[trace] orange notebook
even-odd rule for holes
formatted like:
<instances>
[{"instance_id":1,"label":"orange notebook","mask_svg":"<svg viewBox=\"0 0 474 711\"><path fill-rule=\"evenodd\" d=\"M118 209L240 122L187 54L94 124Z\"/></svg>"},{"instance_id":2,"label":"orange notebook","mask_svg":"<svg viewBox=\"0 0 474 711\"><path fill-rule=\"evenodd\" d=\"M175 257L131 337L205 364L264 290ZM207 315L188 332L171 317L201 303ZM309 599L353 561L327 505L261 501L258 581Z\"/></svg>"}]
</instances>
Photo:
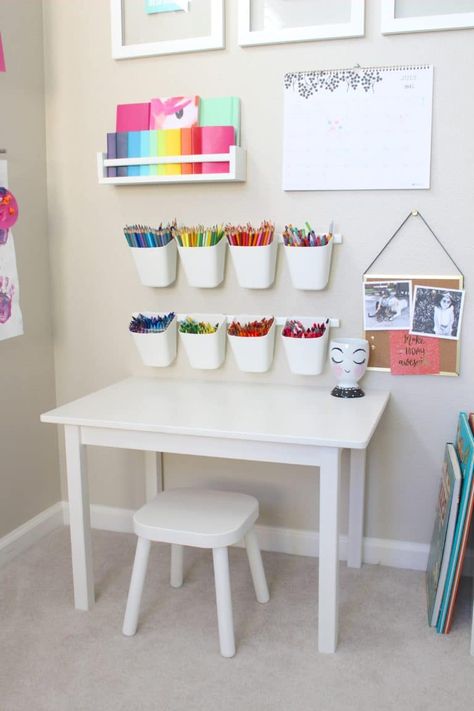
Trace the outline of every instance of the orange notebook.
<instances>
[{"instance_id":1,"label":"orange notebook","mask_svg":"<svg viewBox=\"0 0 474 711\"><path fill-rule=\"evenodd\" d=\"M192 144L192 128L182 128L181 131L181 155L193 155ZM193 163L181 163L181 170L182 174L193 174Z\"/></svg>"}]
</instances>

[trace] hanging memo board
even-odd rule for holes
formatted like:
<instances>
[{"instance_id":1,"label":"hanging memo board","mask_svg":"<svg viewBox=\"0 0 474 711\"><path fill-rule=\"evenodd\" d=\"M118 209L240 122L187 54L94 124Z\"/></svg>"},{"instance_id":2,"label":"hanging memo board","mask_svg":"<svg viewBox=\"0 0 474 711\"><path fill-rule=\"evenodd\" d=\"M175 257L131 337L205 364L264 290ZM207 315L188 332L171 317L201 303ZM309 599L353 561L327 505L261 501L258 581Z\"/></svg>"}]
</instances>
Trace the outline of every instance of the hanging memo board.
<instances>
[{"instance_id":1,"label":"hanging memo board","mask_svg":"<svg viewBox=\"0 0 474 711\"><path fill-rule=\"evenodd\" d=\"M283 190L424 189L430 188L431 127L432 116L433 67L428 65L375 67L295 72L285 74L284 84Z\"/></svg>"},{"instance_id":2,"label":"hanging memo board","mask_svg":"<svg viewBox=\"0 0 474 711\"><path fill-rule=\"evenodd\" d=\"M416 286L428 286L443 289L463 289L463 275L443 276L413 276L404 274L400 276L371 274L364 276L364 282L395 281L399 280L404 281L411 280L413 291ZM369 364L368 369L373 370L390 371L391 350L390 345L390 335L392 331L371 331L365 331L364 337L368 340L370 348ZM459 375L460 340L439 339L440 361L440 370L439 375Z\"/></svg>"}]
</instances>

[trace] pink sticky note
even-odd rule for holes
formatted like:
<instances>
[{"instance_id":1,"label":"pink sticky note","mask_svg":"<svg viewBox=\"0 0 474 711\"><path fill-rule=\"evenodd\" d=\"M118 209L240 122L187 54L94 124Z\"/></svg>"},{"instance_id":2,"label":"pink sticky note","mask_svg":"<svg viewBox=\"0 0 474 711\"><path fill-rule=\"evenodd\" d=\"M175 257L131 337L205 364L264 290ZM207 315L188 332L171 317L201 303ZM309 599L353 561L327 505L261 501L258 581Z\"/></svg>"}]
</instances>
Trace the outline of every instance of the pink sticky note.
<instances>
[{"instance_id":1,"label":"pink sticky note","mask_svg":"<svg viewBox=\"0 0 474 711\"><path fill-rule=\"evenodd\" d=\"M6 71L6 67L4 55L2 40L1 33L0 34L0 72L4 72Z\"/></svg>"},{"instance_id":2,"label":"pink sticky note","mask_svg":"<svg viewBox=\"0 0 474 711\"><path fill-rule=\"evenodd\" d=\"M395 375L418 375L439 374L440 370L440 356L439 339L435 338L409 334L409 331L390 331L390 365L391 373Z\"/></svg>"}]
</instances>

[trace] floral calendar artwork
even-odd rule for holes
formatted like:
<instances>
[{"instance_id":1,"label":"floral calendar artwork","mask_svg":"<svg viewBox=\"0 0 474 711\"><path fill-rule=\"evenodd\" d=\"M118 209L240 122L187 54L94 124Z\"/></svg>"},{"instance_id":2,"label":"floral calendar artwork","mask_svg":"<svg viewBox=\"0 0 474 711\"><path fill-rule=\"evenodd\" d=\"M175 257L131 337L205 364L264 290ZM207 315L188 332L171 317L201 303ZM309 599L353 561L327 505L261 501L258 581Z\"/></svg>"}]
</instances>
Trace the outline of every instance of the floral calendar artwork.
<instances>
[{"instance_id":1,"label":"floral calendar artwork","mask_svg":"<svg viewBox=\"0 0 474 711\"><path fill-rule=\"evenodd\" d=\"M283 190L425 189L430 187L431 130L432 116L433 68L428 65L400 67L374 67L332 70L322 70L286 73L284 82Z\"/></svg>"},{"instance_id":2,"label":"floral calendar artwork","mask_svg":"<svg viewBox=\"0 0 474 711\"><path fill-rule=\"evenodd\" d=\"M23 323L19 300L19 285L13 236L11 228L17 215L13 215L12 210L18 212L18 207L14 198L8 191L2 191L8 198L6 216L1 220L0 237L0 341L23 334ZM0 158L0 188L8 188L7 161Z\"/></svg>"}]
</instances>

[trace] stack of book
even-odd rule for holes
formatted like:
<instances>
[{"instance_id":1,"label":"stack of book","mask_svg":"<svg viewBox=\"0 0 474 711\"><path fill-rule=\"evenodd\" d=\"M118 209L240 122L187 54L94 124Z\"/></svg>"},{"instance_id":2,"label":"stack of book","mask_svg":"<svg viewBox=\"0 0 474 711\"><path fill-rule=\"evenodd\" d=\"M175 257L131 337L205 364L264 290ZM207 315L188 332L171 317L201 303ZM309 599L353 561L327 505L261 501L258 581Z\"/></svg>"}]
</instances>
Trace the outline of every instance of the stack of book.
<instances>
[{"instance_id":1,"label":"stack of book","mask_svg":"<svg viewBox=\"0 0 474 711\"><path fill-rule=\"evenodd\" d=\"M474 413L460 412L455 444L447 443L446 447L434 528L426 576L428 619L430 625L436 627L438 633L448 633L451 628L455 604L468 544L470 527L474 511Z\"/></svg>"},{"instance_id":2,"label":"stack of book","mask_svg":"<svg viewBox=\"0 0 474 711\"><path fill-rule=\"evenodd\" d=\"M231 145L240 145L240 100L236 97L218 97L206 99L194 96L156 98L147 103L121 104L117 106L116 131L107 134L107 158L138 158L228 153ZM200 173L229 173L229 162L204 162L191 163L123 166L106 168L108 177L120 177L146 175L168 175Z\"/></svg>"}]
</instances>

